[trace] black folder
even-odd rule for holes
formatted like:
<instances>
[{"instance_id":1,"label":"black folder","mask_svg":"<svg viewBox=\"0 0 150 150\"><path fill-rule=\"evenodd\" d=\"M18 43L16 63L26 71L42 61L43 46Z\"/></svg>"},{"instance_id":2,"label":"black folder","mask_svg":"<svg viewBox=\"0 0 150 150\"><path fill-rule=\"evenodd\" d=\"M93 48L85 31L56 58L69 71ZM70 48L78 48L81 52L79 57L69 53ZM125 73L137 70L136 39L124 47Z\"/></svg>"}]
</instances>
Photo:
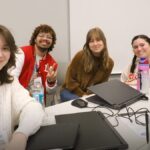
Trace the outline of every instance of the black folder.
<instances>
[{"instance_id":1,"label":"black folder","mask_svg":"<svg viewBox=\"0 0 150 150\"><path fill-rule=\"evenodd\" d=\"M106 119L105 119L103 114L99 112L99 113L98 113L94 111L90 112L86 112L70 114L60 115L55 116L56 118L56 122L57 124L62 123L79 123L80 125L78 137L74 150L124 150L128 148L128 144L125 141Z\"/></svg>"},{"instance_id":2,"label":"black folder","mask_svg":"<svg viewBox=\"0 0 150 150\"><path fill-rule=\"evenodd\" d=\"M61 124L57 124L46 126L41 127L38 132L33 135L29 137L27 144L27 146L26 150L46 150L59 148L68 150L73 149L76 143L77 138L79 129L79 124L73 123L63 123Z\"/></svg>"},{"instance_id":3,"label":"black folder","mask_svg":"<svg viewBox=\"0 0 150 150\"><path fill-rule=\"evenodd\" d=\"M86 99L89 101L100 105L107 106L113 109L121 109L139 100L140 100L141 97L145 95L144 94L137 90L122 82L118 80L110 80L110 81L95 85L88 87L89 90L96 94L97 95L92 96Z\"/></svg>"}]
</instances>

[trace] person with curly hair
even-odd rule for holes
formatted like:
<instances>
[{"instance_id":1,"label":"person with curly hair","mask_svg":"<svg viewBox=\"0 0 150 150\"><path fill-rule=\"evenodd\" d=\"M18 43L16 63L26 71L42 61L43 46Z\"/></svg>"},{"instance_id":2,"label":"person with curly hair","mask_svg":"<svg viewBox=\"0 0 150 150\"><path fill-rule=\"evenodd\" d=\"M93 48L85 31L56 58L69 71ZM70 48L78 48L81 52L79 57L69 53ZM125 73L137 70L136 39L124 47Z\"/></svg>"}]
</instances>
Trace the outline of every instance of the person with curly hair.
<instances>
[{"instance_id":1,"label":"person with curly hair","mask_svg":"<svg viewBox=\"0 0 150 150\"><path fill-rule=\"evenodd\" d=\"M57 85L57 79L56 81L57 72L57 68L58 64L50 54L50 53L53 49L56 42L56 36L55 32L51 26L44 24L41 25L35 28L31 37L30 41L30 45L21 47L17 56L16 68L12 71L12 74L18 77L21 84L30 91L31 95L32 93L32 87L35 79L40 78L44 88L44 92L45 102L46 104L46 93L54 93Z\"/></svg>"}]
</instances>

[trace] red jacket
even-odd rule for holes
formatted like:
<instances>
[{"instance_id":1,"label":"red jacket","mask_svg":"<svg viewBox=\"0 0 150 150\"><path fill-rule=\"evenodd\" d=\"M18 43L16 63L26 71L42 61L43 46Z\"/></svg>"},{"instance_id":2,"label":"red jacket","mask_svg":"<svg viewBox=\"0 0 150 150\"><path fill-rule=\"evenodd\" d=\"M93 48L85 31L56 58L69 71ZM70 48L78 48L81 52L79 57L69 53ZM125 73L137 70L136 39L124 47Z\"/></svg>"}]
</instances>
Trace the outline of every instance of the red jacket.
<instances>
[{"instance_id":1,"label":"red jacket","mask_svg":"<svg viewBox=\"0 0 150 150\"><path fill-rule=\"evenodd\" d=\"M29 83L31 79L34 68L35 61L35 57L34 50L35 52L34 46L25 46L20 48L23 50L25 56L24 59L24 64L20 75L19 78L20 83L26 88L27 88ZM48 63L50 67L51 66L55 63L56 64L54 69L56 70L56 69L58 65L51 55L49 53L45 55L39 63L39 69L38 73L40 77L41 76L43 87L44 85L45 93L46 91L46 77L47 73L45 68Z\"/></svg>"}]
</instances>

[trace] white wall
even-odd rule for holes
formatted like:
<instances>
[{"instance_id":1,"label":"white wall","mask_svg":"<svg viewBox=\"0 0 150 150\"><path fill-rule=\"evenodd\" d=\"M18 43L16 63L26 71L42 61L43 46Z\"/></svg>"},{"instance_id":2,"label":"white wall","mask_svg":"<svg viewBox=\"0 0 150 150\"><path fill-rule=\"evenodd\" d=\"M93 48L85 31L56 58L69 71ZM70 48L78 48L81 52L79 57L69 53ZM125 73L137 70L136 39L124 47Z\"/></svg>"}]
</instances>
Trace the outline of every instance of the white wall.
<instances>
[{"instance_id":1,"label":"white wall","mask_svg":"<svg viewBox=\"0 0 150 150\"><path fill-rule=\"evenodd\" d=\"M7 26L10 29L14 36L17 44L19 46L28 45L32 33L35 28L41 24L47 24L53 27L56 33L57 37L55 48L52 52L52 54L56 60L59 64L59 73L63 75L59 75L60 80L62 80L65 73L65 69L63 68L63 64L67 64L69 60L70 51L69 50L69 11L68 0L0 0L0 24Z\"/></svg>"},{"instance_id":2,"label":"white wall","mask_svg":"<svg viewBox=\"0 0 150 150\"><path fill-rule=\"evenodd\" d=\"M8 27L11 31L15 37L18 46L27 45L29 42L32 33L35 27L41 24L45 23L51 25L54 29L57 35L57 39L56 43L55 48L51 53L59 64L59 80L62 81L64 76L66 72L66 68L69 63L71 58L70 55L73 57L76 52L83 47L85 40L86 35L88 30L92 27L98 26L102 28L106 36L108 43L108 47L111 55L115 61L115 66L113 72L120 72L127 63L131 61L132 53L130 44L131 40L134 35L143 33L149 35L150 23L149 19L150 17L150 10L149 8L150 4L150 0L0 0L1 3L0 8L0 23Z\"/></svg>"},{"instance_id":3,"label":"white wall","mask_svg":"<svg viewBox=\"0 0 150 150\"><path fill-rule=\"evenodd\" d=\"M131 61L133 53L132 54L131 40L135 35L140 34L146 34L150 36L150 20L149 22L150 14L150 0L70 0L70 33L71 57L73 57L78 50L82 49L85 42L86 35L89 29L97 26L101 28L106 36L107 40L108 47L110 54L110 56L114 59L115 63L113 73L120 73L127 64Z\"/></svg>"}]
</instances>

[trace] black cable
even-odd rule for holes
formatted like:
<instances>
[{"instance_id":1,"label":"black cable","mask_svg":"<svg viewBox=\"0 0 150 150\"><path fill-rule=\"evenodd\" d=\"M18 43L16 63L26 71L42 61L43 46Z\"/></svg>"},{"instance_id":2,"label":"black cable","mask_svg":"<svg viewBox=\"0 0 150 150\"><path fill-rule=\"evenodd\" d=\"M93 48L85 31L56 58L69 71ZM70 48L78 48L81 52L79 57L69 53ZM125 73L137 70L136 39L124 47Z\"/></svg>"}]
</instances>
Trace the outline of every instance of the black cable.
<instances>
[{"instance_id":1,"label":"black cable","mask_svg":"<svg viewBox=\"0 0 150 150\"><path fill-rule=\"evenodd\" d=\"M122 116L121 117L122 117L129 120L131 123L133 122L131 118L130 117ZM119 117L121 116L117 116Z\"/></svg>"},{"instance_id":2,"label":"black cable","mask_svg":"<svg viewBox=\"0 0 150 150\"><path fill-rule=\"evenodd\" d=\"M145 116L145 114L141 114L137 116L135 114L135 122L139 125L145 126L145 123L142 122L138 120L139 117L144 116Z\"/></svg>"},{"instance_id":3,"label":"black cable","mask_svg":"<svg viewBox=\"0 0 150 150\"><path fill-rule=\"evenodd\" d=\"M101 106L99 105L97 106L96 106L90 111L94 111L95 109L100 107L101 109Z\"/></svg>"},{"instance_id":4,"label":"black cable","mask_svg":"<svg viewBox=\"0 0 150 150\"><path fill-rule=\"evenodd\" d=\"M102 112L99 110L104 116L106 120L107 119L110 117L114 117L115 121L116 119L116 124L111 126L116 127L119 125L118 117L120 117L128 119L131 123L133 122L131 118L132 117L134 116L135 120L135 123L139 125L143 125L144 127L145 123L144 123L138 119L146 113L144 112L150 113L149 109L147 108L141 108L135 111L133 108L129 107L125 107L127 112L128 113L120 113L120 110L119 110L115 113L110 108L103 106L99 105L94 107L90 107L88 108L93 108L92 111L94 111L98 108L104 108L108 110L110 110L108 111L112 113Z\"/></svg>"},{"instance_id":5,"label":"black cable","mask_svg":"<svg viewBox=\"0 0 150 150\"><path fill-rule=\"evenodd\" d=\"M84 107L87 108L96 108L94 107L86 106L88 107Z\"/></svg>"},{"instance_id":6,"label":"black cable","mask_svg":"<svg viewBox=\"0 0 150 150\"><path fill-rule=\"evenodd\" d=\"M115 124L117 125L113 125L113 127L117 127L119 124L119 122L117 118L119 116L115 116L115 119L117 123Z\"/></svg>"},{"instance_id":7,"label":"black cable","mask_svg":"<svg viewBox=\"0 0 150 150\"><path fill-rule=\"evenodd\" d=\"M114 115L114 112L109 108L104 106L98 105L100 106L97 106L93 109L91 110L93 111L97 108L104 108L110 111L111 113L111 114L103 112L101 113L108 115L108 117L105 116L106 118L115 116Z\"/></svg>"},{"instance_id":8,"label":"black cable","mask_svg":"<svg viewBox=\"0 0 150 150\"><path fill-rule=\"evenodd\" d=\"M147 108L141 108L139 109L135 112L135 121L137 124L145 126L147 124L140 121L139 120L138 118L142 116L145 116L146 111L147 113L150 113L150 111ZM141 112L141 114L139 114ZM141 111L142 110L142 111ZM139 114L139 115L138 114ZM138 115L138 116L137 116Z\"/></svg>"}]
</instances>

